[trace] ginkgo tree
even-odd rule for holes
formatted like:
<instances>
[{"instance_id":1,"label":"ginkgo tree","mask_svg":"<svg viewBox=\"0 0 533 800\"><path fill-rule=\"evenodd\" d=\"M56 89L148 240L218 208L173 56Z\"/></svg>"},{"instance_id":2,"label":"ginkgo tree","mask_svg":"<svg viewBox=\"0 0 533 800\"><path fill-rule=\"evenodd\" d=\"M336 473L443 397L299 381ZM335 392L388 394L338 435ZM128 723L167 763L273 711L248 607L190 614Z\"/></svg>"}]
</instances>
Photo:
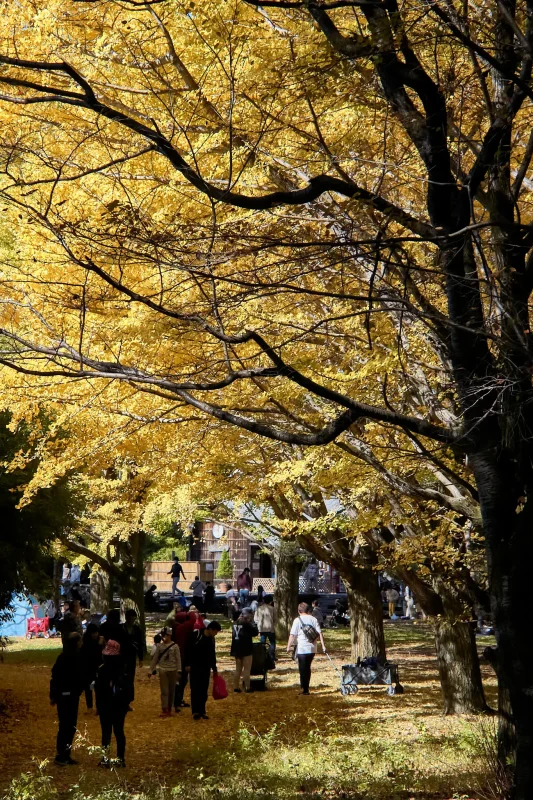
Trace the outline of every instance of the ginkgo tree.
<instances>
[{"instance_id":1,"label":"ginkgo tree","mask_svg":"<svg viewBox=\"0 0 533 800\"><path fill-rule=\"evenodd\" d=\"M139 412L205 414L274 440L303 446L328 444L365 420L398 427L422 442L451 447L473 472L485 534L502 681L508 686L517 735L515 797L526 800L533 793L533 672L530 642L526 636L529 577L533 560L531 533L531 359L529 301L532 287L530 205L532 32L529 3L441 4L435 0L398 4L393 0L234 0L200 6L177 2L51 2L39 10L29 1L4 5L1 26L3 179L1 189L12 239L3 269L2 362L19 375L6 382L50 398L81 409L102 398L134 418ZM406 338L421 329L448 365L448 400L457 410L457 423L442 423L424 404L416 411L401 409L402 383L388 391L357 376L360 352L381 337L396 340L400 359ZM322 354L339 346L345 363L329 370Z\"/></svg>"}]
</instances>

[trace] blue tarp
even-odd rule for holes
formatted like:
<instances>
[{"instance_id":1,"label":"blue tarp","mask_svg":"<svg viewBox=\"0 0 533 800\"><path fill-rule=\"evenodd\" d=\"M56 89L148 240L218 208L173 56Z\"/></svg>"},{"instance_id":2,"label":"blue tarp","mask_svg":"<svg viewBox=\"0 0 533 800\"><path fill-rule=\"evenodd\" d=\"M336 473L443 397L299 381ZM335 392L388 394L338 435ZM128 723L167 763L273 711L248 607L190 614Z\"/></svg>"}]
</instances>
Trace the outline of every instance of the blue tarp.
<instances>
[{"instance_id":1,"label":"blue tarp","mask_svg":"<svg viewBox=\"0 0 533 800\"><path fill-rule=\"evenodd\" d=\"M36 603L35 597L27 597L20 595L14 595L12 599L12 604L14 609L14 613L11 619L0 624L0 636L15 637L26 636L26 620L34 617L32 603Z\"/></svg>"}]
</instances>

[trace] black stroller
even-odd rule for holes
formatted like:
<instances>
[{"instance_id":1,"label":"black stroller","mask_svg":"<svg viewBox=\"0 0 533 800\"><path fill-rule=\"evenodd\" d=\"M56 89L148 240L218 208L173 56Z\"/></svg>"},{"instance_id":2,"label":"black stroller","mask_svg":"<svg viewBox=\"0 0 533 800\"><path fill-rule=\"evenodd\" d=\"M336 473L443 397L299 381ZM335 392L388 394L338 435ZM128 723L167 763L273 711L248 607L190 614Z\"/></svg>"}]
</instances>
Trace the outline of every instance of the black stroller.
<instances>
[{"instance_id":1,"label":"black stroller","mask_svg":"<svg viewBox=\"0 0 533 800\"><path fill-rule=\"evenodd\" d=\"M253 691L265 691L267 688L267 677L268 671L275 668L275 664L270 654L268 645L257 642L253 644L250 688Z\"/></svg>"}]
</instances>

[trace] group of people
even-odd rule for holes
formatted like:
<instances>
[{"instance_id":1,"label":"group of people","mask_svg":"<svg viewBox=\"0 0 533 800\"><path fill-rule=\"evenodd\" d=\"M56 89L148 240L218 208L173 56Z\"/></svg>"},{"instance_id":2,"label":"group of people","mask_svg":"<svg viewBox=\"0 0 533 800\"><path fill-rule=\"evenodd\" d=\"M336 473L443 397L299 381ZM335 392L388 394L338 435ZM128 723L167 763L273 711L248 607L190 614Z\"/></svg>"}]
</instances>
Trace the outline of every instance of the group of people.
<instances>
[{"instance_id":1,"label":"group of people","mask_svg":"<svg viewBox=\"0 0 533 800\"><path fill-rule=\"evenodd\" d=\"M143 664L144 642L134 609L127 609L124 624L120 620L120 612L115 609L109 611L104 622L99 626L95 623L87 623L84 633L78 607L73 603L63 615L61 632L63 648L52 669L50 688L50 702L57 707L59 725L57 737L57 751L55 762L63 766L77 763L71 758L71 749L76 730L80 696L84 692L88 710L93 708L93 691L101 727L102 758L98 764L103 767L110 766L109 751L113 733L116 739L117 751L116 766L125 766L125 754L126 740L124 732L125 717L134 698L134 682L137 663Z\"/></svg>"}]
</instances>

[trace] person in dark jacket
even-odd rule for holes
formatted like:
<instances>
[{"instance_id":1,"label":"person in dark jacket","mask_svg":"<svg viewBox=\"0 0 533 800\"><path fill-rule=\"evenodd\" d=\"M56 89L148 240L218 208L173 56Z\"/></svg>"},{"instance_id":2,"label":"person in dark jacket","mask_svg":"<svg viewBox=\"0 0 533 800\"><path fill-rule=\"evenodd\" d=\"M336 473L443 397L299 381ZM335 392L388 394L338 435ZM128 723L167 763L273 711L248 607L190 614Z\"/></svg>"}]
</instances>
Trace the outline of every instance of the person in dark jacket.
<instances>
[{"instance_id":1,"label":"person in dark jacket","mask_svg":"<svg viewBox=\"0 0 533 800\"><path fill-rule=\"evenodd\" d=\"M81 655L84 672L84 686L86 703L87 709L92 710L93 706L93 694L91 686L96 679L98 669L102 662L103 641L100 636L98 626L93 623L88 623L86 630L84 634L81 649Z\"/></svg>"},{"instance_id":2,"label":"person in dark jacket","mask_svg":"<svg viewBox=\"0 0 533 800\"><path fill-rule=\"evenodd\" d=\"M204 593L204 609L206 613L212 613L214 610L215 588L211 582L207 580L206 587Z\"/></svg>"},{"instance_id":3,"label":"person in dark jacket","mask_svg":"<svg viewBox=\"0 0 533 800\"><path fill-rule=\"evenodd\" d=\"M129 702L129 690L128 677L125 671L125 662L121 655L121 646L117 641L109 639L103 651L103 662L98 671L95 685L97 710L99 715L102 735L102 745L103 755L98 766L107 767L112 766L109 756L112 734L114 733L117 746L117 766L125 767L125 757L126 739L124 731L124 725Z\"/></svg>"},{"instance_id":4,"label":"person in dark jacket","mask_svg":"<svg viewBox=\"0 0 533 800\"><path fill-rule=\"evenodd\" d=\"M157 587L155 584L150 586L144 596L144 606L146 611L159 611L159 595L157 591Z\"/></svg>"},{"instance_id":5,"label":"person in dark jacket","mask_svg":"<svg viewBox=\"0 0 533 800\"><path fill-rule=\"evenodd\" d=\"M75 632L82 636L83 630L81 623L79 602L72 600L63 602L63 613L59 625L63 646L71 633Z\"/></svg>"},{"instance_id":6,"label":"person in dark jacket","mask_svg":"<svg viewBox=\"0 0 533 800\"><path fill-rule=\"evenodd\" d=\"M137 623L137 612L131 608L126 610L125 618L125 622L122 627L124 631L123 652L123 657L125 662L126 672L130 687L130 704L134 699L134 685L137 662L142 668L145 649L145 641L140 627Z\"/></svg>"},{"instance_id":7,"label":"person in dark jacket","mask_svg":"<svg viewBox=\"0 0 533 800\"><path fill-rule=\"evenodd\" d=\"M206 707L211 671L215 674L217 673L215 638L221 629L220 623L213 621L205 628L193 631L188 638L185 649L185 668L190 675L191 691L191 709L194 720L207 719Z\"/></svg>"},{"instance_id":8,"label":"person in dark jacket","mask_svg":"<svg viewBox=\"0 0 533 800\"><path fill-rule=\"evenodd\" d=\"M110 640L115 641L122 645L125 641L126 635L120 620L120 611L117 609L110 609L107 613L105 622L100 625L100 634L106 643ZM124 654L121 653L122 660L124 660Z\"/></svg>"},{"instance_id":9,"label":"person in dark jacket","mask_svg":"<svg viewBox=\"0 0 533 800\"><path fill-rule=\"evenodd\" d=\"M57 707L59 726L57 737L57 753L54 762L62 766L71 765L78 763L70 757L72 744L76 732L79 702L79 698L84 686L84 674L80 652L82 637L76 632L71 632L64 641L63 650L58 657L52 669L50 685L50 703Z\"/></svg>"},{"instance_id":10,"label":"person in dark jacket","mask_svg":"<svg viewBox=\"0 0 533 800\"><path fill-rule=\"evenodd\" d=\"M250 673L252 664L253 638L258 635L258 629L253 620L250 612L243 611L232 627L232 641L230 653L235 659L234 692L240 693L241 674L243 676L243 680L245 692L250 692Z\"/></svg>"}]
</instances>

